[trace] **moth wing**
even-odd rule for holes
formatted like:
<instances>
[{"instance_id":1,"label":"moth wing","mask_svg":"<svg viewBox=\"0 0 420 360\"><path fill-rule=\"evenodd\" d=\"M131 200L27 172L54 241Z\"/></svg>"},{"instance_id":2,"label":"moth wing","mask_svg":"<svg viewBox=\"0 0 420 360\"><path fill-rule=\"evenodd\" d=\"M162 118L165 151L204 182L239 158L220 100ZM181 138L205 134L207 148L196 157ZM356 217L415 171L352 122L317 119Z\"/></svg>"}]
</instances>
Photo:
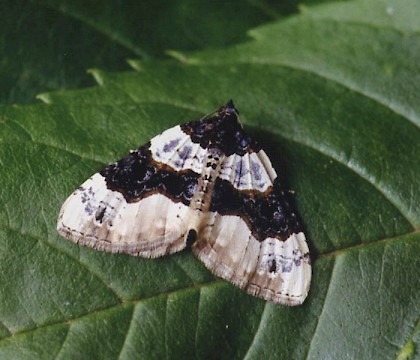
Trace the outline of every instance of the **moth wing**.
<instances>
[{"instance_id":1,"label":"moth wing","mask_svg":"<svg viewBox=\"0 0 420 360\"><path fill-rule=\"evenodd\" d=\"M188 202L194 191L199 176L192 169L199 170L202 165L198 160L188 163L189 155L198 148L188 145L188 137L176 126L153 138L150 144L140 148L118 162L109 166L99 173L95 174L83 184L66 200L61 209L58 221L57 229L60 234L76 243L104 251L125 253L147 257L157 257L182 250L186 245L186 239L195 219ZM176 165L178 170L184 170L184 175L180 175L172 167ZM163 174L162 166L169 170Z\"/></svg>"},{"instance_id":2,"label":"moth wing","mask_svg":"<svg viewBox=\"0 0 420 360\"><path fill-rule=\"evenodd\" d=\"M137 202L128 203L121 193L107 189L104 177L99 172L88 180L65 201L60 212L57 229L60 234L76 243L99 250L116 253L125 253L147 257L157 257L182 250L185 246L186 236L188 229L189 208L181 203L174 203L166 196L158 193L148 196Z\"/></svg>"},{"instance_id":3,"label":"moth wing","mask_svg":"<svg viewBox=\"0 0 420 360\"><path fill-rule=\"evenodd\" d=\"M214 222L211 230L207 230L202 238L194 244L193 249L198 258L216 275L231 282L246 291L250 294L273 302L293 306L302 304L308 294L311 277L311 268L306 240L303 232L294 233L285 241L281 241L275 238L267 238L261 242L254 237L245 222L237 216L224 216L214 213Z\"/></svg>"},{"instance_id":4,"label":"moth wing","mask_svg":"<svg viewBox=\"0 0 420 360\"><path fill-rule=\"evenodd\" d=\"M311 268L308 248L304 233L300 231L288 233L282 240L277 237L258 234L261 229L252 225L266 222L267 226L275 227L275 216L274 211L263 219L257 211L246 210L243 204L238 201L240 196L245 197L246 186L255 188L257 183L263 189L266 183L273 184L276 174L272 168L269 159L262 150L252 156L243 156L241 166L243 170L238 171L238 165L231 166L229 182L234 187L222 189L228 182L217 179L212 199L216 203L211 206L207 221L200 233L199 239L193 246L194 251L200 260L216 275L229 281L253 295L272 302L290 305L299 305L304 301L308 293L311 279ZM262 192L258 209L267 208ZM227 158L225 166L236 163L231 159ZM259 166L251 165L251 159ZM259 169L259 173L255 175L254 169ZM225 170L225 177L225 181L229 171ZM242 185L242 193L237 189ZM244 170L249 168L249 174ZM270 180L265 179L265 173ZM239 171L243 176L238 176ZM223 202L228 204L223 207Z\"/></svg>"},{"instance_id":5,"label":"moth wing","mask_svg":"<svg viewBox=\"0 0 420 360\"><path fill-rule=\"evenodd\" d=\"M273 182L277 175L268 157L263 150L257 151L259 152L246 153L242 156L235 154L228 156L223 162L219 177L230 182L236 190L251 190L263 192L273 185Z\"/></svg>"}]
</instances>

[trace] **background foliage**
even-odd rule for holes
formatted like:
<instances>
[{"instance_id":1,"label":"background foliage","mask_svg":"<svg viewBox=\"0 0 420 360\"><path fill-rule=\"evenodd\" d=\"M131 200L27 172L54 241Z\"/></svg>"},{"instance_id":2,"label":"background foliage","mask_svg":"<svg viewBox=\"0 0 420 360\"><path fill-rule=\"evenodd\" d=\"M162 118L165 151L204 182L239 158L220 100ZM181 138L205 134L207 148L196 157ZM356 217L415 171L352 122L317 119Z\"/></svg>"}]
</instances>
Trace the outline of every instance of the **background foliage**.
<instances>
[{"instance_id":1,"label":"background foliage","mask_svg":"<svg viewBox=\"0 0 420 360\"><path fill-rule=\"evenodd\" d=\"M196 1L190 0L145 2L43 1L0 2L0 99L0 358L9 359L255 358L282 359L420 359L420 280L419 276L420 178L420 61L420 3L415 0L383 0L287 2L263 1ZM310 295L301 308L282 307L249 296L224 281L214 278L189 251L161 259L151 260L102 253L73 245L55 233L57 212L68 194L90 175L168 127L212 111L232 97L248 130L266 149L279 173L295 192L296 205L301 215L313 255L314 269Z\"/></svg>"}]
</instances>

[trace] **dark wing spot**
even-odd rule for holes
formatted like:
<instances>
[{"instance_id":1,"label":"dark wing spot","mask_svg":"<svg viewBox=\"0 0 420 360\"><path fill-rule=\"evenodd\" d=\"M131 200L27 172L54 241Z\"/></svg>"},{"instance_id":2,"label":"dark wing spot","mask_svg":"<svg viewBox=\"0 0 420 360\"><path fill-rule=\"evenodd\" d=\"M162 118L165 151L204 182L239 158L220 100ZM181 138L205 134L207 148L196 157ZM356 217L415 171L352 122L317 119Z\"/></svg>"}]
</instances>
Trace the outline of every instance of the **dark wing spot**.
<instances>
[{"instance_id":1,"label":"dark wing spot","mask_svg":"<svg viewBox=\"0 0 420 360\"><path fill-rule=\"evenodd\" d=\"M88 202L85 207L85 209L84 209L86 214L90 216L93 214L94 210L94 209L90 202Z\"/></svg>"},{"instance_id":2,"label":"dark wing spot","mask_svg":"<svg viewBox=\"0 0 420 360\"><path fill-rule=\"evenodd\" d=\"M277 264L275 259L272 259L271 262L271 264L269 264L269 272L272 273L276 273L277 271Z\"/></svg>"},{"instance_id":3,"label":"dark wing spot","mask_svg":"<svg viewBox=\"0 0 420 360\"><path fill-rule=\"evenodd\" d=\"M189 158L192 151L192 147L190 146L184 146L179 153L179 157L184 160L188 159Z\"/></svg>"},{"instance_id":4,"label":"dark wing spot","mask_svg":"<svg viewBox=\"0 0 420 360\"><path fill-rule=\"evenodd\" d=\"M262 178L260 166L257 162L253 161L251 161L251 168L252 174L255 179L259 181Z\"/></svg>"},{"instance_id":5,"label":"dark wing spot","mask_svg":"<svg viewBox=\"0 0 420 360\"><path fill-rule=\"evenodd\" d=\"M181 139L179 138L177 139L171 140L170 142L164 145L163 150L165 152L170 152L174 150L176 146L180 143Z\"/></svg>"},{"instance_id":6,"label":"dark wing spot","mask_svg":"<svg viewBox=\"0 0 420 360\"><path fill-rule=\"evenodd\" d=\"M197 238L197 234L196 230L192 229L188 232L188 233L186 241L186 245L187 247L191 247L194 242L195 242Z\"/></svg>"},{"instance_id":7,"label":"dark wing spot","mask_svg":"<svg viewBox=\"0 0 420 360\"><path fill-rule=\"evenodd\" d=\"M95 219L100 222L102 223L106 210L106 207L102 207L104 208L97 209L99 210L96 214L96 215Z\"/></svg>"}]
</instances>

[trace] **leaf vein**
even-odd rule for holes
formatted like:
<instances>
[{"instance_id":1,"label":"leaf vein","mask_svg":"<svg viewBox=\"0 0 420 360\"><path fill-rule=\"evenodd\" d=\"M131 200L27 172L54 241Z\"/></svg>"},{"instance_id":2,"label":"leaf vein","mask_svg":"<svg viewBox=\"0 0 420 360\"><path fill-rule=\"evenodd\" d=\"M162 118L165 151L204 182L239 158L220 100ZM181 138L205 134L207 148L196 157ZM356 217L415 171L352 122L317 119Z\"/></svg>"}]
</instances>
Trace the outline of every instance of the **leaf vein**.
<instances>
[{"instance_id":1,"label":"leaf vein","mask_svg":"<svg viewBox=\"0 0 420 360\"><path fill-rule=\"evenodd\" d=\"M110 287L110 285L95 272L79 259L73 256L47 241L46 241L39 237L35 235L25 232L24 234L21 230L8 226L7 228L11 231L15 232L23 236L27 236L46 245L55 251L62 254L79 264L101 282L102 282L119 301L119 302L123 302L122 296L117 293L114 289Z\"/></svg>"},{"instance_id":2,"label":"leaf vein","mask_svg":"<svg viewBox=\"0 0 420 360\"><path fill-rule=\"evenodd\" d=\"M59 350L55 356L53 357L56 359L58 359L59 358L61 353L62 353L70 333L71 329L71 325L70 323L67 327L67 330L66 335L63 339L63 341Z\"/></svg>"},{"instance_id":3,"label":"leaf vein","mask_svg":"<svg viewBox=\"0 0 420 360\"><path fill-rule=\"evenodd\" d=\"M44 324L34 328L27 329L13 333L12 333L10 337L5 337L0 340L0 348L2 343L8 341L11 337L15 338L20 335L22 336L44 329L48 329L59 325L66 324L70 324L101 313L105 313L108 311L112 311L117 308L126 306L129 304L138 305L150 301L173 294L185 291L191 291L191 289L197 289L201 290L203 287L212 286L216 286L223 281L221 280L213 280L208 282L193 286L180 288L170 291L154 294L152 296L116 304L112 305L108 307L92 311L88 313L82 314L70 319L65 319L52 323Z\"/></svg>"},{"instance_id":4,"label":"leaf vein","mask_svg":"<svg viewBox=\"0 0 420 360\"><path fill-rule=\"evenodd\" d=\"M303 66L299 66L295 63L279 60L265 60L262 58L259 59L245 60L237 60L232 63L248 65L259 65L280 67L300 71L335 83L358 94L365 96L373 101L413 124L420 131L420 118L415 117L412 115L416 113L416 110L406 104L399 104L393 99L382 98L381 94L378 93L365 91L357 86L357 84L345 79L331 76L335 74L330 74ZM221 61L213 65L218 66L225 66L231 64L231 61ZM198 62L198 64L207 64L204 62L202 63ZM196 64L191 66L197 66Z\"/></svg>"},{"instance_id":5,"label":"leaf vein","mask_svg":"<svg viewBox=\"0 0 420 360\"><path fill-rule=\"evenodd\" d=\"M325 314L326 317L326 301L328 298L328 294L331 288L332 280L335 272L334 271L336 266L336 262L334 258L334 263L332 268L331 271L331 275L329 283L328 281L328 286L325 292L324 301L321 311L319 315L312 335L311 338L305 358L308 359L310 354L314 339L320 325L321 319Z\"/></svg>"},{"instance_id":6,"label":"leaf vein","mask_svg":"<svg viewBox=\"0 0 420 360\"><path fill-rule=\"evenodd\" d=\"M361 178L369 184L381 194L385 200L386 200L403 216L408 223L412 226L413 230L416 228L416 219L410 216L411 212L407 207L395 198L394 192L386 191L386 189L382 188L380 184L375 181L376 179L372 176L363 171L363 166L354 166L357 164L354 162L349 162L341 159L339 155L335 153L326 147L325 146L321 148L315 145L308 142L300 141L294 138L290 137L285 138L284 134L280 133L274 129L271 130L277 135L289 141L291 141L304 146L317 152L335 161L339 164L343 165L345 168L350 170Z\"/></svg>"},{"instance_id":7,"label":"leaf vein","mask_svg":"<svg viewBox=\"0 0 420 360\"><path fill-rule=\"evenodd\" d=\"M132 313L129 325L128 326L125 336L124 341L122 344L120 351L117 358L120 359L122 358L122 355L124 351L128 340L131 334L131 332L133 328L134 319L136 307L134 305L132 308Z\"/></svg>"},{"instance_id":8,"label":"leaf vein","mask_svg":"<svg viewBox=\"0 0 420 360\"><path fill-rule=\"evenodd\" d=\"M250 353L255 344L255 342L261 329L262 324L266 321L266 317L265 317L267 309L267 302L265 302L263 310L261 314L259 323L257 328L252 339L248 348L247 351L243 357L243 359L249 359Z\"/></svg>"}]
</instances>

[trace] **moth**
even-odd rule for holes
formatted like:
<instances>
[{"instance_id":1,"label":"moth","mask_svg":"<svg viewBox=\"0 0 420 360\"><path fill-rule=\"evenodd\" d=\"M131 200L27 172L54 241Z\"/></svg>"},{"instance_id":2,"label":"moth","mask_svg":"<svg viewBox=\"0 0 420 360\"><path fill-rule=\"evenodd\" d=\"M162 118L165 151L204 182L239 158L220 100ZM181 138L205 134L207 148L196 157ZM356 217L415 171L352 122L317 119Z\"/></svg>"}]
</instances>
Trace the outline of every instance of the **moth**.
<instances>
[{"instance_id":1,"label":"moth","mask_svg":"<svg viewBox=\"0 0 420 360\"><path fill-rule=\"evenodd\" d=\"M190 243L193 252L213 274L227 280L254 296L273 302L292 306L301 304L307 296L311 279L311 268L308 245L296 215L269 159L254 139L247 135L239 119L239 113L231 100L226 105L200 119L170 128L126 156L93 175L68 197L60 211L57 228L62 236L78 244L102 251L154 258L181 251Z\"/></svg>"}]
</instances>

